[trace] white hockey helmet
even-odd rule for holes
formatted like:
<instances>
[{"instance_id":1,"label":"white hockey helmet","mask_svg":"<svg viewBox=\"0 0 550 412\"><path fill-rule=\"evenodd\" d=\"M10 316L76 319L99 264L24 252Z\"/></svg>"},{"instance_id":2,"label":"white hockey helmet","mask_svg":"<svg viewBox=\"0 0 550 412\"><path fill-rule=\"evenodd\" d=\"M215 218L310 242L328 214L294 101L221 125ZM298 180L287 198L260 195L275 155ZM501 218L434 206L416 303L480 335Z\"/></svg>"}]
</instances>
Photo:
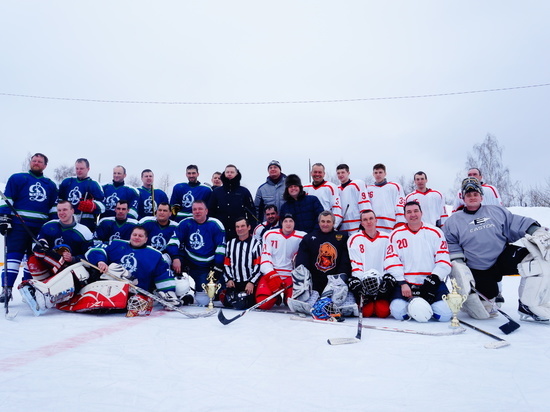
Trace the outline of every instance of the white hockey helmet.
<instances>
[{"instance_id":1,"label":"white hockey helmet","mask_svg":"<svg viewBox=\"0 0 550 412\"><path fill-rule=\"evenodd\" d=\"M431 319L433 315L433 311L430 304L424 299L419 297L414 297L409 303L407 308L408 314L410 317L418 322L427 322Z\"/></svg>"}]
</instances>

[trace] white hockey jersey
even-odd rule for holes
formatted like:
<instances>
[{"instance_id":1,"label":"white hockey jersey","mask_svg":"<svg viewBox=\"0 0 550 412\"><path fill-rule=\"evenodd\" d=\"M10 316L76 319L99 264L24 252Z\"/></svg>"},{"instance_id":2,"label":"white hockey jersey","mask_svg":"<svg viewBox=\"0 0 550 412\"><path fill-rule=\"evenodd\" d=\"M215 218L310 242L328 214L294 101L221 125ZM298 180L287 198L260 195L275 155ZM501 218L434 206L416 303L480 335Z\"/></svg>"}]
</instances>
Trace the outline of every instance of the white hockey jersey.
<instances>
[{"instance_id":1,"label":"white hockey jersey","mask_svg":"<svg viewBox=\"0 0 550 412\"><path fill-rule=\"evenodd\" d=\"M348 240L348 249L352 270L352 274L360 274L372 269L376 269L382 276L384 273L384 261L387 248L389 244L389 234L378 232L375 238L371 238L365 234L363 230L360 231L352 235Z\"/></svg>"},{"instance_id":2,"label":"white hockey jersey","mask_svg":"<svg viewBox=\"0 0 550 412\"><path fill-rule=\"evenodd\" d=\"M305 185L303 188L307 195L312 195L318 198L324 210L331 211L335 216L335 227L339 226L342 220L342 211L338 187L333 182L324 181L321 185L317 186L311 185L313 184Z\"/></svg>"},{"instance_id":3,"label":"white hockey jersey","mask_svg":"<svg viewBox=\"0 0 550 412\"><path fill-rule=\"evenodd\" d=\"M347 232L353 232L358 230L360 225L360 213L365 210L371 209L370 201L367 192L365 184L362 180L351 180L345 187L341 185L337 188L339 189L340 203L343 219L339 230Z\"/></svg>"},{"instance_id":4,"label":"white hockey jersey","mask_svg":"<svg viewBox=\"0 0 550 412\"><path fill-rule=\"evenodd\" d=\"M390 243L387 249L385 261L385 272L392 274L397 281L407 281L408 283L421 285L426 277L431 274L436 274L443 282L451 270L451 267L448 246L442 231L437 227L423 223L422 227L416 232L412 232L407 225L399 227L392 232L390 236Z\"/></svg>"},{"instance_id":5,"label":"white hockey jersey","mask_svg":"<svg viewBox=\"0 0 550 412\"><path fill-rule=\"evenodd\" d=\"M299 245L306 233L302 231L293 231L290 235L286 236L283 234L281 229L275 229L264 233L261 260L261 265L260 269L262 274L267 275L277 273L289 275L293 268L294 258L298 251Z\"/></svg>"},{"instance_id":6,"label":"white hockey jersey","mask_svg":"<svg viewBox=\"0 0 550 412\"><path fill-rule=\"evenodd\" d=\"M445 206L444 196L438 191L429 188L426 192L421 192L417 190L407 195L405 199L405 204L410 201L415 201L420 204L422 211L422 221L425 223L441 227L443 226L448 217Z\"/></svg>"},{"instance_id":7,"label":"white hockey jersey","mask_svg":"<svg viewBox=\"0 0 550 412\"><path fill-rule=\"evenodd\" d=\"M404 205L404 194L400 185L392 182L388 182L383 185L368 185L367 189L372 208L376 214L377 220L377 229L388 233L392 231L398 223L405 223L403 207Z\"/></svg>"}]
</instances>

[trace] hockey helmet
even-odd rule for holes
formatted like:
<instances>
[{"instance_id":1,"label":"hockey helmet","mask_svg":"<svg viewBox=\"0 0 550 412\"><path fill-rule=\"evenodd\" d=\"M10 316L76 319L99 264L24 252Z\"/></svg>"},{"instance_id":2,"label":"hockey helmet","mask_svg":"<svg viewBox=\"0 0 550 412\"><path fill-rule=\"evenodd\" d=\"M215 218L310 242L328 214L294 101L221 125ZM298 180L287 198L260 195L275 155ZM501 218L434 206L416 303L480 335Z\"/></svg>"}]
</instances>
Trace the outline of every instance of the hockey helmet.
<instances>
[{"instance_id":1,"label":"hockey helmet","mask_svg":"<svg viewBox=\"0 0 550 412\"><path fill-rule=\"evenodd\" d=\"M418 322L423 322L421 323L427 322L431 319L433 315L433 311L430 304L424 299L419 297L414 297L409 303L407 309L409 316Z\"/></svg>"}]
</instances>

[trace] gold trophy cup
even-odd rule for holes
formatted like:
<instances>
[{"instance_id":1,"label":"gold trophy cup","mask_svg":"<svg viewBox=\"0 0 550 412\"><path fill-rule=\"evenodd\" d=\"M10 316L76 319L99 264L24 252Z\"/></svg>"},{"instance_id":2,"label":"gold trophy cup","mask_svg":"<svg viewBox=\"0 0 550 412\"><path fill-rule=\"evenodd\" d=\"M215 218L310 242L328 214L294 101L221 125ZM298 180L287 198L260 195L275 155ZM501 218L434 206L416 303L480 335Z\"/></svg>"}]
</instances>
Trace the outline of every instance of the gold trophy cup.
<instances>
[{"instance_id":1,"label":"gold trophy cup","mask_svg":"<svg viewBox=\"0 0 550 412\"><path fill-rule=\"evenodd\" d=\"M450 328L456 328L461 327L457 317L457 314L460 310L464 302L467 298L467 295L461 295L458 291L460 288L457 283L455 279L451 280L452 287L452 291L446 295L441 296L447 303L453 315L451 321Z\"/></svg>"},{"instance_id":2,"label":"gold trophy cup","mask_svg":"<svg viewBox=\"0 0 550 412\"><path fill-rule=\"evenodd\" d=\"M213 305L213 300L216 294L219 290L221 288L221 284L215 282L215 280L214 271L212 271L208 274L207 278L208 282L207 284L203 283L202 286L203 289L209 298L210 299L208 304L207 307L208 310L212 310L214 306Z\"/></svg>"}]
</instances>

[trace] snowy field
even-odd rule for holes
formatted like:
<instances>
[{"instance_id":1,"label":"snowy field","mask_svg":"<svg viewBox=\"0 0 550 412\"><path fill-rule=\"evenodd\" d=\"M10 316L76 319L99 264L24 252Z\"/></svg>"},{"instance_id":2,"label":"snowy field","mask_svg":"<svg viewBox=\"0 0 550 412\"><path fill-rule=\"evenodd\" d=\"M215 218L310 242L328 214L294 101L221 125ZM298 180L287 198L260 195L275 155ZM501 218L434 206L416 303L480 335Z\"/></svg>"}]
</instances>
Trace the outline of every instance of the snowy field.
<instances>
[{"instance_id":1,"label":"snowy field","mask_svg":"<svg viewBox=\"0 0 550 412\"><path fill-rule=\"evenodd\" d=\"M322 324L290 320L289 314L252 312L225 327L216 317L188 319L178 313L164 311L157 307L150 317L126 318L122 314L98 315L64 313L53 309L42 316L35 318L16 292L10 307L18 316L12 321L0 319L0 411L227 411L306 411L327 410L350 411L402 411L470 410L548 411L547 378L550 365L550 326L523 322L518 330L509 335L502 334L498 327L508 321L503 317L478 322L462 314L462 318L508 341L510 346L499 349L487 349L484 345L497 341L470 329L455 336L429 336L364 329L362 341L353 345L329 346L326 338L355 336L356 319L351 318L342 324ZM449 332L448 325L432 322L425 324L368 318L365 324L437 332ZM502 309L517 320L517 288L520 277L506 277L503 284L506 301ZM512 212L532 216L545 226L550 225L550 208L512 208ZM224 310L226 318L238 315L237 311ZM188 308L199 312L203 308Z\"/></svg>"}]
</instances>

